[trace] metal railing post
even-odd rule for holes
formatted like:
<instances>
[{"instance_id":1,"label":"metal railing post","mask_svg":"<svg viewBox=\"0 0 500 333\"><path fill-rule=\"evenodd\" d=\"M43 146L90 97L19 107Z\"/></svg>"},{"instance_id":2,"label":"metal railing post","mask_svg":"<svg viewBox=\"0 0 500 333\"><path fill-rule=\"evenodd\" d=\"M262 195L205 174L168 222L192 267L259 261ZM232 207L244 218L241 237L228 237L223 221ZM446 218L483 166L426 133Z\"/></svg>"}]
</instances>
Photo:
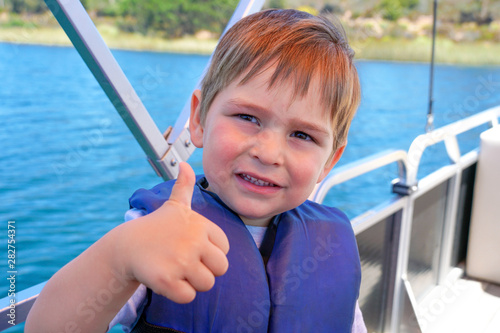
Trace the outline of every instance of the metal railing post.
<instances>
[{"instance_id":1,"label":"metal railing post","mask_svg":"<svg viewBox=\"0 0 500 333\"><path fill-rule=\"evenodd\" d=\"M189 116L189 100L184 108L174 127L165 138L156 125L117 62L79 0L44 0L60 24L102 88L130 130L145 153L154 170L164 179L176 178L178 173L178 162L187 160L195 148L189 141L189 133L187 128ZM241 18L261 9L265 0L241 0L228 24L226 30Z\"/></svg>"}]
</instances>

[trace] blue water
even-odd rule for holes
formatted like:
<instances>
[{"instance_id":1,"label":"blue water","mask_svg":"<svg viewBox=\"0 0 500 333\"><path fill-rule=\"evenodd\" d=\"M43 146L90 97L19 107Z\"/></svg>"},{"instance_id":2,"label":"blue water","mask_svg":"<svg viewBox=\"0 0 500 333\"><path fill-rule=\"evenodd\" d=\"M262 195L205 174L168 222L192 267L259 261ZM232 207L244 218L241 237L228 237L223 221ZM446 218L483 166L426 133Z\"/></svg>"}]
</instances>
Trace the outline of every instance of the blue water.
<instances>
[{"instance_id":1,"label":"blue water","mask_svg":"<svg viewBox=\"0 0 500 333\"><path fill-rule=\"evenodd\" d=\"M7 234L7 220L16 221L16 289L21 290L46 280L66 263L123 220L123 213L128 209L128 198L136 188L151 187L160 181L147 162L142 151L75 50L70 48L20 45L0 43L0 113L2 124L0 131L0 217L3 233L0 237L4 255L0 262L0 297L7 296ZM363 89L362 104L353 122L346 151L339 165L388 149L407 149L414 137L424 132L427 108L429 68L427 64L357 61ZM113 51L115 56L159 127L162 131L174 123L207 61L205 56L145 52ZM500 104L500 68L437 65L435 77L435 99L436 125L440 126L493 106ZM352 216L390 196L390 181L397 176L393 165L377 173L339 187L327 197L327 204L339 206ZM444 156L444 150L439 146L426 151L421 175L447 162L434 156ZM463 135L461 141L464 152L473 148L479 143L471 135ZM197 172L201 172L200 151L189 160Z\"/></svg>"}]
</instances>

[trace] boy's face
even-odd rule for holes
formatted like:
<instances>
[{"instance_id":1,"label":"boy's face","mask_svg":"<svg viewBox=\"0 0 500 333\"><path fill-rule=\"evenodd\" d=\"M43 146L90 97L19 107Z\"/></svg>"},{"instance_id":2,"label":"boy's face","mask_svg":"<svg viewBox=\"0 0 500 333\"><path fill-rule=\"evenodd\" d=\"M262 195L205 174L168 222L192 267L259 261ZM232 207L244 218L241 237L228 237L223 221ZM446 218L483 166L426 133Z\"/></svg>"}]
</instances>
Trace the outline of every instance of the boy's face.
<instances>
[{"instance_id":1,"label":"boy's face","mask_svg":"<svg viewBox=\"0 0 500 333\"><path fill-rule=\"evenodd\" d=\"M303 98L293 96L293 86L287 82L268 89L268 82L274 71L272 67L242 85L237 85L241 78L236 79L216 96L208 111L204 124L200 123L200 91L195 91L192 98L190 129L192 141L199 148L203 147L203 166L210 190L214 192L249 225L266 226L273 216L296 207L306 200L314 188L328 173L341 156L344 146L338 149L332 157L334 135L331 122L316 96L319 96L316 80L313 81L307 95Z\"/></svg>"}]
</instances>

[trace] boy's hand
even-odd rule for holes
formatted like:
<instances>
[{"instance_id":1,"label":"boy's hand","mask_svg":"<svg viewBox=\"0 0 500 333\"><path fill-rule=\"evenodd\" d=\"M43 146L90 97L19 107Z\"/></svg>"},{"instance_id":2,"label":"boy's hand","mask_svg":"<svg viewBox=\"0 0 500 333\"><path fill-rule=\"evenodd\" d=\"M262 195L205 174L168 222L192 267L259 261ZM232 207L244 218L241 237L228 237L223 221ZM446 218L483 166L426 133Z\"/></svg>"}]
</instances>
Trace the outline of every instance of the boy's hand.
<instances>
[{"instance_id":1,"label":"boy's hand","mask_svg":"<svg viewBox=\"0 0 500 333\"><path fill-rule=\"evenodd\" d=\"M196 291L207 291L215 284L215 276L219 276L227 272L228 264L226 255L229 250L229 243L225 234L218 226L199 214L191 210L191 203L195 181L195 176L193 171L187 163L181 163L179 176L174 186L169 200L153 213L133 221L123 224L123 230L116 235L123 238L119 243L124 245L117 249L119 257L123 258L128 273L136 280L144 284L157 293L165 296L173 301L180 303L187 303L193 300L196 295Z\"/></svg>"}]
</instances>

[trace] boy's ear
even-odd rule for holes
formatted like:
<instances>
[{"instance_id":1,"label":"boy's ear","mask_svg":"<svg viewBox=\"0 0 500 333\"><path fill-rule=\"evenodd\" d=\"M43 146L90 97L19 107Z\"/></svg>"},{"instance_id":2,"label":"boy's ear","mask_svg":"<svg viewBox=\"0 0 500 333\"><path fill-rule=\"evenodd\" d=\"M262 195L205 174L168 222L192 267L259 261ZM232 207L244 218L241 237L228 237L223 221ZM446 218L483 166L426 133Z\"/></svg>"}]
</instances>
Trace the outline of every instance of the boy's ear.
<instances>
[{"instance_id":1,"label":"boy's ear","mask_svg":"<svg viewBox=\"0 0 500 333\"><path fill-rule=\"evenodd\" d=\"M204 130L201 121L201 91L197 88L193 93L191 99L191 109L189 125L189 129L192 143L198 148L203 148L203 134Z\"/></svg>"},{"instance_id":2,"label":"boy's ear","mask_svg":"<svg viewBox=\"0 0 500 333\"><path fill-rule=\"evenodd\" d=\"M339 147L325 165L316 183L320 183L328 174L339 160L341 157L343 153L346 146L346 144L342 145L344 146Z\"/></svg>"}]
</instances>

